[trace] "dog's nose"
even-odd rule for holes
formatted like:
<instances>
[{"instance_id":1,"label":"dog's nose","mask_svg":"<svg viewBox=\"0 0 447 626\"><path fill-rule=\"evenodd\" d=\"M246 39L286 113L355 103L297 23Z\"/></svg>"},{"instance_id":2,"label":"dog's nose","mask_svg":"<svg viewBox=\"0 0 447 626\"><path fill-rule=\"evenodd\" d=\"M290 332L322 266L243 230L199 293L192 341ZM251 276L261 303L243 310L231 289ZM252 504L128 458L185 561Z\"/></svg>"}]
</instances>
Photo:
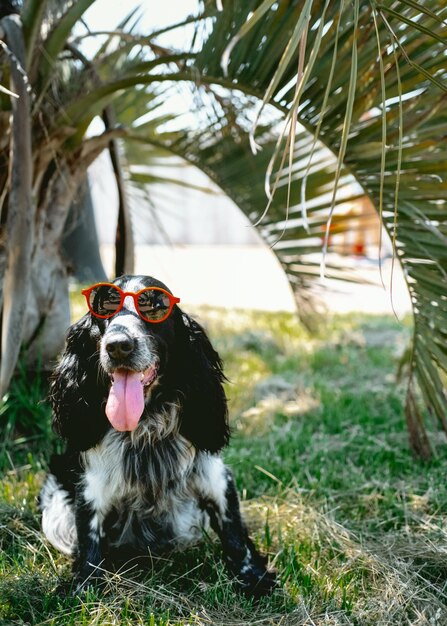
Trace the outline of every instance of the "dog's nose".
<instances>
[{"instance_id":1,"label":"dog's nose","mask_svg":"<svg viewBox=\"0 0 447 626\"><path fill-rule=\"evenodd\" d=\"M130 355L134 348L134 341L128 337L120 336L113 338L109 338L105 346L107 352L111 358L116 359L124 359Z\"/></svg>"}]
</instances>

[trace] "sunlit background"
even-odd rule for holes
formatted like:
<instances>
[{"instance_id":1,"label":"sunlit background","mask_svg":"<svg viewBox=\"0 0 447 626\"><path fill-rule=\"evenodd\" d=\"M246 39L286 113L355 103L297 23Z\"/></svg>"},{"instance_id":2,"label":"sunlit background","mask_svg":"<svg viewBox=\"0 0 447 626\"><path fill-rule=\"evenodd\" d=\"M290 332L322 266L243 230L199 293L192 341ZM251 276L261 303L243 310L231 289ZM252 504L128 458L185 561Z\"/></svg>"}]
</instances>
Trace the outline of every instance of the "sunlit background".
<instances>
[{"instance_id":1,"label":"sunlit background","mask_svg":"<svg viewBox=\"0 0 447 626\"><path fill-rule=\"evenodd\" d=\"M184 181L186 186L159 184L152 184L146 198L131 198L134 234L136 246L135 272L157 276L182 297L183 303L272 311L296 311L296 303L287 279L274 254L264 243L248 220L234 203L199 170L179 161L176 167L170 167L167 176ZM363 217L364 232L336 237L331 246L344 254L344 266L355 268L366 284L348 283L327 279L317 281L318 300L321 307L337 312L356 310L375 313L394 312L400 316L410 310L410 301L399 265L391 262L391 246L385 234L379 251L379 221L372 207L359 204L344 207L344 213L352 213L355 227L355 216L367 211L372 214L368 223ZM108 153L103 153L90 168L89 175L103 263L109 277L113 276L114 250L118 198ZM186 0L180 3L161 3L138 11L143 32L145 26L155 29L180 21L197 10L196 0ZM138 2L112 3L107 0L99 0L85 13L85 22L92 31L113 29L132 9L141 6ZM193 31L183 28L169 32L160 42L180 47L190 40ZM182 111L188 116L188 98L193 97L186 89L184 93L166 103L166 110ZM91 54L101 41L100 37L84 39L85 52Z\"/></svg>"}]
</instances>

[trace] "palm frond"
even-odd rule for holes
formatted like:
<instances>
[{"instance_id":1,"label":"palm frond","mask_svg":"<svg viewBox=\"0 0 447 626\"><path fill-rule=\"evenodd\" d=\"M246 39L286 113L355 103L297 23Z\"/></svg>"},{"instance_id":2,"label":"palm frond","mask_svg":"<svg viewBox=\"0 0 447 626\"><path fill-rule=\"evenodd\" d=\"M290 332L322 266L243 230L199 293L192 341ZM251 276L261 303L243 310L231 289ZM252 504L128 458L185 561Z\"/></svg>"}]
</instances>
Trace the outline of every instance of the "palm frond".
<instances>
[{"instance_id":1,"label":"palm frond","mask_svg":"<svg viewBox=\"0 0 447 626\"><path fill-rule=\"evenodd\" d=\"M436 413L444 428L447 406L443 385L447 371L446 339L447 259L445 243L447 224L445 150L442 139L447 134L446 93L447 88L446 43L446 6L441 0L425 3L402 0L391 3L358 2L358 17L344 3L331 3L326 15L325 33L320 44L319 54L302 92L298 120L311 135L318 129L318 138L358 183L377 209L381 208L383 223L396 246L396 257L402 266L412 300L415 330L412 366L427 406ZM227 67L235 87L243 91L245 84L255 88L262 100L274 76L282 76L270 98L271 105L285 112L292 104L297 77L295 60L283 58L302 8L281 0L271 7L233 48ZM220 57L261 4L252 1L233 3L232 9L216 16L213 30L196 62L204 75L223 75L216 60ZM308 41L309 56L313 48L322 11L322 2L313 2ZM272 205L271 222L278 231L284 217L275 212ZM284 228L285 243L289 234L304 227L298 224ZM357 78L353 91L353 50L356 54ZM414 409L414 393L410 388L407 412ZM336 71L330 75L336 51ZM383 147L385 117L387 145ZM278 250L278 255L287 272L288 267ZM300 258L298 245L293 252ZM289 259L294 248L289 247Z\"/></svg>"}]
</instances>

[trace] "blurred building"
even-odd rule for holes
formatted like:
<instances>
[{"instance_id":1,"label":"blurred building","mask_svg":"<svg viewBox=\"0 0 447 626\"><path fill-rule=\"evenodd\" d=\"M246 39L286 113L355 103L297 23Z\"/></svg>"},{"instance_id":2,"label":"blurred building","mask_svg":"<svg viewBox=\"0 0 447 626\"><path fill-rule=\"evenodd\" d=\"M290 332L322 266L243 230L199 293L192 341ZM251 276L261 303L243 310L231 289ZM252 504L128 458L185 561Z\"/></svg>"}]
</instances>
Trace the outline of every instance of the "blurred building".
<instances>
[{"instance_id":1,"label":"blurred building","mask_svg":"<svg viewBox=\"0 0 447 626\"><path fill-rule=\"evenodd\" d=\"M163 281L188 305L208 305L247 309L296 311L296 304L286 277L273 251L265 245L253 227L235 204L227 197L202 173L193 167L169 168L169 179L178 176L185 182L184 186L172 184L152 184L149 197L133 191L131 198L136 249L136 272L155 276ZM334 215L330 237L330 252L345 257L344 263L350 268L358 267L358 258L365 260L360 269L369 285L364 286L325 280L322 291L324 304L334 311L362 310L376 312L392 312L390 293L383 289L378 268L380 223L377 213L367 198L345 206L343 213ZM114 263L114 244L118 201L115 182L108 163L108 155L104 154L91 167L90 178L102 258L108 275L112 278ZM401 312L408 310L409 302L404 282L397 265L393 279L394 308ZM390 258L391 246L386 235L382 239L381 258ZM382 272L386 284L390 284L391 263L387 263Z\"/></svg>"}]
</instances>

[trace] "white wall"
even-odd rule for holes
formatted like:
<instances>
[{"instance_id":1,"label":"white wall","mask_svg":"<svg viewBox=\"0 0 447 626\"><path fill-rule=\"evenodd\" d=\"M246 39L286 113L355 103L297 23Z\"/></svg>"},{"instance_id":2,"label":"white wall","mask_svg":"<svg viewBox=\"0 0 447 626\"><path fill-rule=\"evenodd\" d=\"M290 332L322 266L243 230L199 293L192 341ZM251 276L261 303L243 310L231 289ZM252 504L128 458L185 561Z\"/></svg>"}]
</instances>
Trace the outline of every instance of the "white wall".
<instances>
[{"instance_id":1,"label":"white wall","mask_svg":"<svg viewBox=\"0 0 447 626\"><path fill-rule=\"evenodd\" d=\"M253 227L235 204L222 193L202 172L191 166L159 168L156 174L174 179L178 178L187 184L205 188L208 192L172 184L155 184L148 187L149 201L140 195L131 194L130 199L132 209L135 240L137 244L197 244L262 245L261 240ZM103 153L95 162L89 170L92 193L95 207L95 214L101 243L114 243L117 215L117 198L116 185L111 169L108 154Z\"/></svg>"}]
</instances>

